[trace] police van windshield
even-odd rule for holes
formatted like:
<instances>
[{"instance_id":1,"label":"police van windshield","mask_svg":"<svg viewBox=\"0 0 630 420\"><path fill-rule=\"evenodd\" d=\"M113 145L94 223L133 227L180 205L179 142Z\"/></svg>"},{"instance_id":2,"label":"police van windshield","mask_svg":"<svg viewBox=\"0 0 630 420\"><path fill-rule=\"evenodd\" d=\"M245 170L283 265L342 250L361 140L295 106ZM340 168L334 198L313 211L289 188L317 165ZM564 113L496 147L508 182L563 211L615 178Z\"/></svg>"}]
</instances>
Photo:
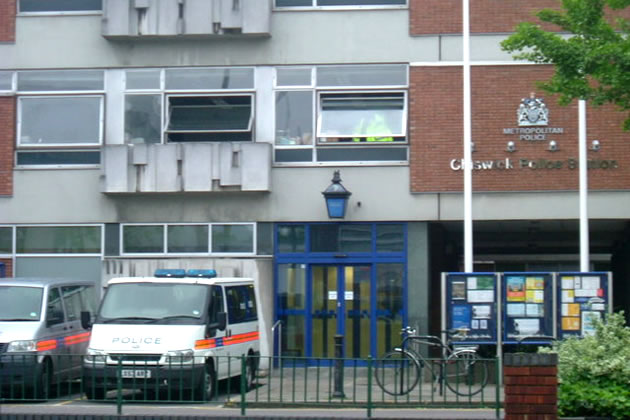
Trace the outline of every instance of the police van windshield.
<instances>
[{"instance_id":1,"label":"police van windshield","mask_svg":"<svg viewBox=\"0 0 630 420\"><path fill-rule=\"evenodd\" d=\"M207 305L206 300L209 287L205 285L191 284L159 283L117 283L109 286L103 301L97 323L136 323L143 324L147 323L160 324L198 324L203 323L204 309Z\"/></svg>"},{"instance_id":2,"label":"police van windshield","mask_svg":"<svg viewBox=\"0 0 630 420\"><path fill-rule=\"evenodd\" d=\"M43 288L39 287L5 286L0 286L0 321L40 321L43 292Z\"/></svg>"}]
</instances>

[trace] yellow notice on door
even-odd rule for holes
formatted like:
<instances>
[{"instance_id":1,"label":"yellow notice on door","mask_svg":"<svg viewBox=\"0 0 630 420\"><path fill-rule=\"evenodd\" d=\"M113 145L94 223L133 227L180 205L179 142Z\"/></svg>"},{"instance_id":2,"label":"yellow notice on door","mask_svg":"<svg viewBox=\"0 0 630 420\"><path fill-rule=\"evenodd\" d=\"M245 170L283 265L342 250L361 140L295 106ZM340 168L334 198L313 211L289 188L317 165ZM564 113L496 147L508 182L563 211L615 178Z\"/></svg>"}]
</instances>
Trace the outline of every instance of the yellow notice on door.
<instances>
[{"instance_id":1,"label":"yellow notice on door","mask_svg":"<svg viewBox=\"0 0 630 420\"><path fill-rule=\"evenodd\" d=\"M562 317L562 329L565 330L569 330L573 331L581 329L580 328L580 318L578 317Z\"/></svg>"}]
</instances>

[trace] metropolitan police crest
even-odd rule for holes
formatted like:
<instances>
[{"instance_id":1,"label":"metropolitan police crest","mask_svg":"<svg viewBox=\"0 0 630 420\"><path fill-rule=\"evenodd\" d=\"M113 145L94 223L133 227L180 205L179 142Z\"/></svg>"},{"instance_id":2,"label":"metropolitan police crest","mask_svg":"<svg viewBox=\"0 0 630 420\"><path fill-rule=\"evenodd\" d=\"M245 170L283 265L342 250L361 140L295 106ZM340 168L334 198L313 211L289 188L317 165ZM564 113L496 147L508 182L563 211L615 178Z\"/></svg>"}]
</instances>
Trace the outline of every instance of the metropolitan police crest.
<instances>
[{"instance_id":1,"label":"metropolitan police crest","mask_svg":"<svg viewBox=\"0 0 630 420\"><path fill-rule=\"evenodd\" d=\"M546 126L548 123L548 115L549 111L545 103L543 98L536 98L534 92L532 92L529 98L523 98L517 112L517 120L519 126Z\"/></svg>"}]
</instances>

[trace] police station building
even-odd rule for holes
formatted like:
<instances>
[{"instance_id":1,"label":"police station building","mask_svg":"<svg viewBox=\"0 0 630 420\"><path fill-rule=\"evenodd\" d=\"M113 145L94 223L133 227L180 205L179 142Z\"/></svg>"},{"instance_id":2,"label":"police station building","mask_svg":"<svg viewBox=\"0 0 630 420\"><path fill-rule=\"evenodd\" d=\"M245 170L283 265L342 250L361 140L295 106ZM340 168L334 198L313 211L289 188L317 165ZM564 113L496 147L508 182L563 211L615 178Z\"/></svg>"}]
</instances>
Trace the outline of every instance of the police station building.
<instances>
[{"instance_id":1,"label":"police station building","mask_svg":"<svg viewBox=\"0 0 630 420\"><path fill-rule=\"evenodd\" d=\"M4 0L0 6L0 256L6 276L60 276L99 279L104 283L112 277L150 275L158 268L215 268L221 276L254 276L261 291L263 354L272 352L272 325L281 320L283 355L332 356L335 333L345 335L347 357L381 356L405 324L433 334L440 329L440 273L464 271L462 12L460 0L81 0ZM471 3L472 191L474 270L487 272L579 270L578 105L561 107L535 85L553 75L551 66L516 62L498 46L520 21L533 19L535 9L557 6L555 1L524 2L480 0ZM613 309L630 309L630 214L630 137L621 127L625 115L609 107L587 108L588 198L591 270L613 272ZM325 198L348 198L335 217L329 217ZM330 187L341 196L321 194Z\"/></svg>"}]
</instances>

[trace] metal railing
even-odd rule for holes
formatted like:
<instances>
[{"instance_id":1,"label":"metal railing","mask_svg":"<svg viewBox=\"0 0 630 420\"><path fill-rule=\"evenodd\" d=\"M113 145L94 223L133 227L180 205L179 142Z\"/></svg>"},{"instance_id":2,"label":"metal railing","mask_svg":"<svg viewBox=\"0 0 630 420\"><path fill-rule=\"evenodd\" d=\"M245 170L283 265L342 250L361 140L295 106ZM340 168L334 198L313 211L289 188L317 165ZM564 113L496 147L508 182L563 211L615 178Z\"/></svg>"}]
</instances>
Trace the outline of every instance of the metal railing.
<instances>
[{"instance_id":1,"label":"metal railing","mask_svg":"<svg viewBox=\"0 0 630 420\"><path fill-rule=\"evenodd\" d=\"M483 363L490 373L481 390L473 395L453 391L470 385L463 383L451 383L449 388L436 383L431 370L425 366L421 369L417 385L403 395L392 395L383 389L375 376L382 359L352 359L288 357L267 357L269 369L261 376L251 374L251 367L258 365L262 357L222 356L215 358L210 366L206 362L173 361L166 365L159 365L155 362L119 359L116 364L106 366L93 361L86 363L83 356L58 356L42 360L33 355L5 355L0 356L3 367L0 371L0 401L66 400L87 399L102 403L116 404L120 415L124 405L131 402L187 403L220 402L227 406L240 409L242 415L246 415L247 408L278 407L364 407L369 418L374 408L426 407L443 408L495 408L498 416L503 394L499 382L499 359L479 359L478 363ZM68 377L54 374L61 365L73 367ZM440 364L440 359L426 359ZM5 369L9 365L14 365L13 369Z\"/></svg>"}]
</instances>

